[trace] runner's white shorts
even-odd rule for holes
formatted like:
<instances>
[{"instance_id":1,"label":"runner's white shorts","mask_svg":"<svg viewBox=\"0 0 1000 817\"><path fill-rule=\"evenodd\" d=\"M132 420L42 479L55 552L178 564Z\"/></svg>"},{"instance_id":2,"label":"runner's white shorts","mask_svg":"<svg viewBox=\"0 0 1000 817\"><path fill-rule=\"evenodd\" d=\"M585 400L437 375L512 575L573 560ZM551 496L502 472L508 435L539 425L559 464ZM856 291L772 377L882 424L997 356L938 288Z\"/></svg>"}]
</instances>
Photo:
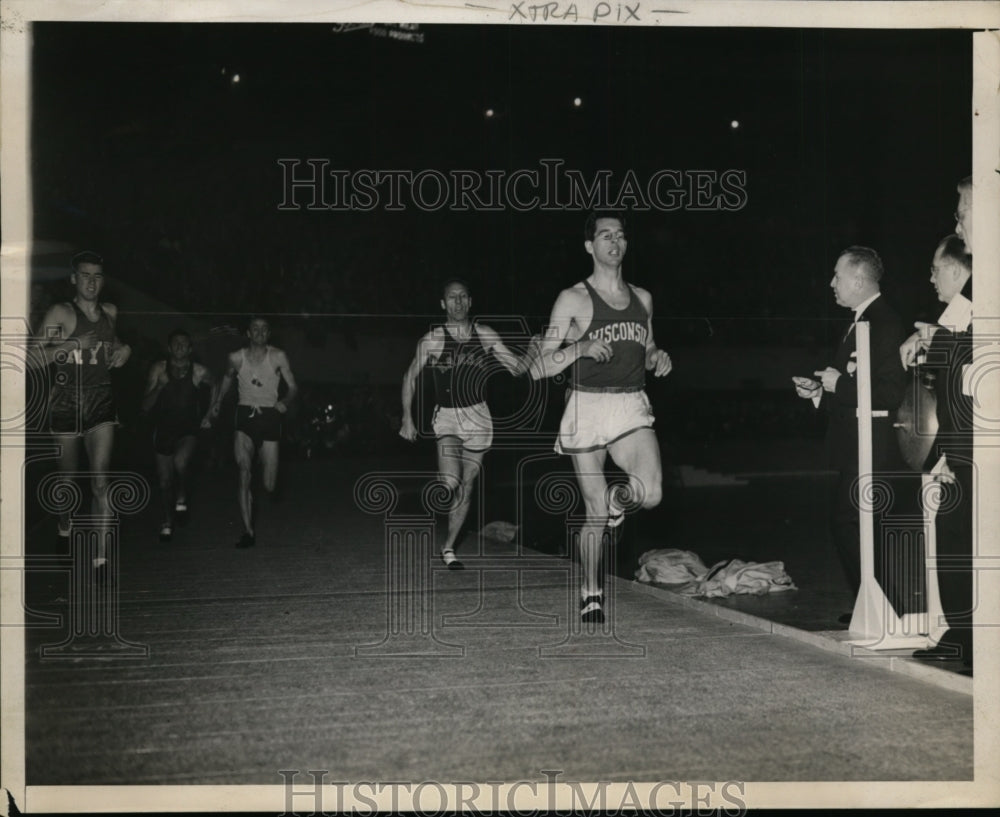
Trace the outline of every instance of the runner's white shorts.
<instances>
[{"instance_id":1,"label":"runner's white shorts","mask_svg":"<svg viewBox=\"0 0 1000 817\"><path fill-rule=\"evenodd\" d=\"M570 389L554 450L561 454L585 453L601 449L640 429L652 427L655 420L649 399L644 391L616 392L592 392Z\"/></svg>"},{"instance_id":2,"label":"runner's white shorts","mask_svg":"<svg viewBox=\"0 0 1000 817\"><path fill-rule=\"evenodd\" d=\"M489 408L485 401L471 406L458 408L436 406L432 420L432 427L436 438L455 437L460 438L463 448L471 451L485 451L490 448L493 440L493 422Z\"/></svg>"}]
</instances>

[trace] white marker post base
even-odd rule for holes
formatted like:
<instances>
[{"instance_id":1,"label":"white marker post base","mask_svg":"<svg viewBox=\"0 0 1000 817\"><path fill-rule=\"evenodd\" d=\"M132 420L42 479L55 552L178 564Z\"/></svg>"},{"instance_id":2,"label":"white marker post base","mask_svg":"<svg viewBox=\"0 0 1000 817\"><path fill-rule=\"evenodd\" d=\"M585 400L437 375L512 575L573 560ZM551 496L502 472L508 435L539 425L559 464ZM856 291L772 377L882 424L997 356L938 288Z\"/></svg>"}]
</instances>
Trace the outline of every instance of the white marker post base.
<instances>
[{"instance_id":1,"label":"white marker post base","mask_svg":"<svg viewBox=\"0 0 1000 817\"><path fill-rule=\"evenodd\" d=\"M934 645L938 643L948 628L941 603L938 580L938 570L936 548L936 534L935 521L938 509L939 493L933 487L938 484L933 474L924 473L921 479L921 495L925 529L925 553L926 591L929 641Z\"/></svg>"},{"instance_id":2,"label":"white marker post base","mask_svg":"<svg viewBox=\"0 0 1000 817\"><path fill-rule=\"evenodd\" d=\"M858 496L859 502L861 581L858 595L855 602L849 632L857 637L848 640L849 644L872 650L921 649L930 645L924 613L897 615L876 579L874 569L874 532L872 470L873 466L872 410L870 355L870 327L866 321L859 321L855 326L856 335L857 365L859 475Z\"/></svg>"},{"instance_id":3,"label":"white marker post base","mask_svg":"<svg viewBox=\"0 0 1000 817\"><path fill-rule=\"evenodd\" d=\"M863 581L853 610L849 631L859 637L849 639L847 643L871 650L924 649L933 643L926 633L927 623L926 613L905 614L901 617L896 614L874 577L865 577Z\"/></svg>"}]
</instances>

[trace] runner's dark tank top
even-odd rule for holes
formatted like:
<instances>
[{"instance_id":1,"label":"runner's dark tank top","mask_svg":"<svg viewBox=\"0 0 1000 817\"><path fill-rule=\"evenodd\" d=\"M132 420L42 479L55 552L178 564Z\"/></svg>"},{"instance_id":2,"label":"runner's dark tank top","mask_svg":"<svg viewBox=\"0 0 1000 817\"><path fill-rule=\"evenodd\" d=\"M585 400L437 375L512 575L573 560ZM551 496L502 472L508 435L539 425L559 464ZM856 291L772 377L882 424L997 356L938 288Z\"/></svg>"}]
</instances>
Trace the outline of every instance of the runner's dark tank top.
<instances>
[{"instance_id":1,"label":"runner's dark tank top","mask_svg":"<svg viewBox=\"0 0 1000 817\"><path fill-rule=\"evenodd\" d=\"M578 359L573 367L572 387L582 391L616 391L625 392L643 390L645 383L645 364L649 314L629 284L630 302L623 310L615 309L605 302L590 284L584 279L584 284L591 298L593 309L592 321L582 334L580 339L602 339L611 345L614 354L610 360L602 363L587 357Z\"/></svg>"},{"instance_id":2,"label":"runner's dark tank top","mask_svg":"<svg viewBox=\"0 0 1000 817\"><path fill-rule=\"evenodd\" d=\"M189 362L187 373L176 377L168 359L166 368L169 382L162 388L157 399L156 416L160 425L188 429L198 429L200 422L199 395L198 388L194 383L194 365Z\"/></svg>"},{"instance_id":3,"label":"runner's dark tank top","mask_svg":"<svg viewBox=\"0 0 1000 817\"><path fill-rule=\"evenodd\" d=\"M468 341L458 342L442 324L445 337L444 346L440 354L431 366L435 387L437 403L440 407L459 408L475 405L485 401L485 386L488 373L487 354L481 342L474 324Z\"/></svg>"},{"instance_id":4,"label":"runner's dark tank top","mask_svg":"<svg viewBox=\"0 0 1000 817\"><path fill-rule=\"evenodd\" d=\"M57 382L75 388L77 383L83 388L110 385L111 379L108 365L111 348L114 340L114 328L110 318L101 306L98 321L91 321L74 301L70 301L76 315L76 326L68 338L77 338L94 331L98 343L90 349L72 349L64 360L56 359Z\"/></svg>"}]
</instances>

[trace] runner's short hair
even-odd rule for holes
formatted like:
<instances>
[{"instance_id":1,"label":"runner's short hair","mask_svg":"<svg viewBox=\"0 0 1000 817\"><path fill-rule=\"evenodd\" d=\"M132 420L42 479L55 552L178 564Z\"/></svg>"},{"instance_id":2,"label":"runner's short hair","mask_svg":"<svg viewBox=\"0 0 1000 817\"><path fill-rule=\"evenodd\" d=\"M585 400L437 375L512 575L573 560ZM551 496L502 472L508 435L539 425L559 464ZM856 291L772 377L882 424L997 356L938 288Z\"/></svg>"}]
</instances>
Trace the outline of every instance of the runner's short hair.
<instances>
[{"instance_id":1,"label":"runner's short hair","mask_svg":"<svg viewBox=\"0 0 1000 817\"><path fill-rule=\"evenodd\" d=\"M626 229L626 220L624 211L612 210L595 210L590 212L585 223L584 234L585 241L593 241L596 231L596 223L598 219L605 218L610 218L617 219L620 223L624 232Z\"/></svg>"},{"instance_id":2,"label":"runner's short hair","mask_svg":"<svg viewBox=\"0 0 1000 817\"><path fill-rule=\"evenodd\" d=\"M71 268L73 273L77 272L80 266L84 264L89 264L103 266L104 260L102 256L94 251L84 250L74 255L71 261Z\"/></svg>"},{"instance_id":3,"label":"runner's short hair","mask_svg":"<svg viewBox=\"0 0 1000 817\"><path fill-rule=\"evenodd\" d=\"M464 279L457 277L451 277L442 285L441 292L442 298L444 297L449 287L454 284L458 284L462 285L471 298L472 291L468 282Z\"/></svg>"}]
</instances>

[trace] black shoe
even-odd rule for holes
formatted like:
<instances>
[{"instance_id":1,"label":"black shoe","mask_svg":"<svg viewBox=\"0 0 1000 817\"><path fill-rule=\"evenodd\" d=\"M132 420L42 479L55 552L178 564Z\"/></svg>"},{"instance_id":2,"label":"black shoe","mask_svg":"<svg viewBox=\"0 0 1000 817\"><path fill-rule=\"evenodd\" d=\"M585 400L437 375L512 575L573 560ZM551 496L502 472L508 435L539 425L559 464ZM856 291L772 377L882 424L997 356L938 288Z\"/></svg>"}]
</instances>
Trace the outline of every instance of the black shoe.
<instances>
[{"instance_id":1,"label":"black shoe","mask_svg":"<svg viewBox=\"0 0 1000 817\"><path fill-rule=\"evenodd\" d=\"M180 527L185 526L189 520L189 510L187 504L183 502L178 502L175 507L174 515L176 524Z\"/></svg>"},{"instance_id":2,"label":"black shoe","mask_svg":"<svg viewBox=\"0 0 1000 817\"><path fill-rule=\"evenodd\" d=\"M160 542L168 542L172 540L172 526L168 523L164 523L160 528L159 537Z\"/></svg>"},{"instance_id":3,"label":"black shoe","mask_svg":"<svg viewBox=\"0 0 1000 817\"><path fill-rule=\"evenodd\" d=\"M956 645L944 644L940 644L926 649L919 649L913 652L912 657L918 660L927 661L956 661L963 660L964 658L961 648Z\"/></svg>"},{"instance_id":4,"label":"black shoe","mask_svg":"<svg viewBox=\"0 0 1000 817\"><path fill-rule=\"evenodd\" d=\"M604 615L602 607L602 595L591 595L582 599L581 604L581 617L583 622L588 622L603 623L604 619Z\"/></svg>"},{"instance_id":5,"label":"black shoe","mask_svg":"<svg viewBox=\"0 0 1000 817\"><path fill-rule=\"evenodd\" d=\"M236 548L241 549L247 549L255 546L255 537L249 533L245 533L235 545Z\"/></svg>"},{"instance_id":6,"label":"black shoe","mask_svg":"<svg viewBox=\"0 0 1000 817\"><path fill-rule=\"evenodd\" d=\"M935 646L915 651L912 657L918 660L929 661L960 661L971 667L973 660L973 653L970 632L960 630L950 629L945 631Z\"/></svg>"}]
</instances>

